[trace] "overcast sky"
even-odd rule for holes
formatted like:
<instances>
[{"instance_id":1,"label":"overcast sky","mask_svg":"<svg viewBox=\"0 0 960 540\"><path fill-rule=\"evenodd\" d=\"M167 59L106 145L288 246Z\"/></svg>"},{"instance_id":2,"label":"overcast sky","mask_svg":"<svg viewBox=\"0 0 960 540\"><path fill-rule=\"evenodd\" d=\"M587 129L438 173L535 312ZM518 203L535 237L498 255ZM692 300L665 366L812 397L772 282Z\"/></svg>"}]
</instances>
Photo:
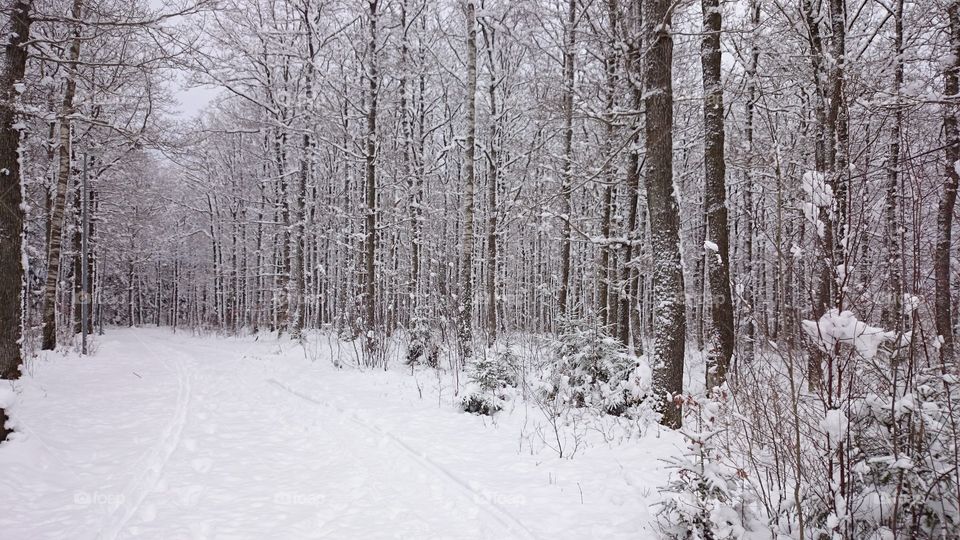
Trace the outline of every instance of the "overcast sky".
<instances>
[{"instance_id":1,"label":"overcast sky","mask_svg":"<svg viewBox=\"0 0 960 540\"><path fill-rule=\"evenodd\" d=\"M220 89L205 87L191 87L185 83L188 78L181 73L177 76L171 77L169 84L174 93L174 97L179 103L179 112L178 117L185 119L194 117L219 93ZM164 9L169 3L183 3L176 0L147 0L152 9ZM175 69L173 73L179 73Z\"/></svg>"}]
</instances>

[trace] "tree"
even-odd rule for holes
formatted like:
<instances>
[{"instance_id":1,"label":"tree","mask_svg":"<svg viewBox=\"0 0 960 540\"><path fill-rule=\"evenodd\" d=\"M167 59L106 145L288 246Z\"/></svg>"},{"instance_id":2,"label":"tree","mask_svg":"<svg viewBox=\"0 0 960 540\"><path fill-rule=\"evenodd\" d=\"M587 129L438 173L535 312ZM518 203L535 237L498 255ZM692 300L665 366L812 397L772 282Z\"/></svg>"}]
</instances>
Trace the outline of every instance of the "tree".
<instances>
[{"instance_id":1,"label":"tree","mask_svg":"<svg viewBox=\"0 0 960 540\"><path fill-rule=\"evenodd\" d=\"M473 269L475 193L476 101L477 78L476 9L474 0L465 0L464 6L466 26L466 58L467 66L465 92L466 124L465 146L463 167L464 171L464 186L462 218L463 222L462 250L460 264L458 303L458 322L460 347L464 357L470 357L473 337L472 327L473 307Z\"/></svg>"},{"instance_id":2,"label":"tree","mask_svg":"<svg viewBox=\"0 0 960 540\"><path fill-rule=\"evenodd\" d=\"M74 104L77 87L77 64L80 58L81 36L80 22L84 7L83 0L74 0L72 9L73 33L66 66L67 72L66 85L62 100L59 121L59 164L56 187L53 196L52 210L50 220L47 259L47 272L44 299L43 339L42 348L46 350L55 349L57 341L57 294L60 277L62 234L64 223L64 209L72 172L73 144L71 128L73 122Z\"/></svg>"},{"instance_id":3,"label":"tree","mask_svg":"<svg viewBox=\"0 0 960 540\"><path fill-rule=\"evenodd\" d=\"M956 106L953 102L960 94L960 34L960 2L953 0L948 3L950 62L944 67L944 97L946 101L943 107L943 123L945 162L944 167L944 179L937 212L937 234L934 261L934 274L936 293L934 305L936 330L942 340L940 350L941 362L953 361L955 356L950 269L953 217L960 177L960 135L957 124Z\"/></svg>"},{"instance_id":4,"label":"tree","mask_svg":"<svg viewBox=\"0 0 960 540\"><path fill-rule=\"evenodd\" d=\"M726 197L726 164L724 146L725 139L723 93L721 77L721 41L722 21L719 0L702 0L703 34L701 61L703 76L704 143L705 196L704 205L708 234L707 259L711 296L712 331L713 345L708 357L707 378L707 387L721 386L726 379L734 347L734 324L732 296L730 286L730 270L729 227Z\"/></svg>"},{"instance_id":5,"label":"tree","mask_svg":"<svg viewBox=\"0 0 960 540\"><path fill-rule=\"evenodd\" d=\"M568 293L570 284L571 266L572 221L573 217L571 204L573 175L573 106L575 75L575 55L577 12L577 0L569 0L567 11L567 19L564 28L563 55L563 92L562 96L563 122L563 165L561 187L562 227L560 288L558 294L559 313L561 317L566 315L568 308Z\"/></svg>"},{"instance_id":6,"label":"tree","mask_svg":"<svg viewBox=\"0 0 960 540\"><path fill-rule=\"evenodd\" d=\"M9 23L8 40L4 49L4 62L0 78L0 191L0 380L12 380L18 378L22 355L21 348L24 274L22 241L24 221L24 211L22 205L22 183L20 161L20 149L21 129L18 125L18 99L20 92L19 86L25 74L28 53L24 45L30 40L32 0L11 0L8 5ZM7 416L5 409L0 408L0 441L5 440L9 432L6 426Z\"/></svg>"},{"instance_id":7,"label":"tree","mask_svg":"<svg viewBox=\"0 0 960 540\"><path fill-rule=\"evenodd\" d=\"M682 393L686 330L685 313L685 294L681 261L679 229L680 223L679 210L673 182L673 97L672 76L673 42L671 31L672 3L668 0L643 0L643 28L649 44L643 64L643 77L646 87L645 98L646 178L647 205L651 228L651 244L653 255L653 295L656 304L654 315L654 339L651 362L654 367L654 382L658 397L658 407L664 425L677 428L682 425L682 409L676 398Z\"/></svg>"},{"instance_id":8,"label":"tree","mask_svg":"<svg viewBox=\"0 0 960 540\"><path fill-rule=\"evenodd\" d=\"M379 0L368 0L368 10L367 80L368 86L366 120L365 175L365 196L366 208L364 266L364 294L366 345L367 362L372 364L377 345L376 338L377 327L376 312L376 265L378 216L377 211L377 173L376 169L377 149L377 115L380 86L379 68L377 59L378 49L378 32Z\"/></svg>"}]
</instances>

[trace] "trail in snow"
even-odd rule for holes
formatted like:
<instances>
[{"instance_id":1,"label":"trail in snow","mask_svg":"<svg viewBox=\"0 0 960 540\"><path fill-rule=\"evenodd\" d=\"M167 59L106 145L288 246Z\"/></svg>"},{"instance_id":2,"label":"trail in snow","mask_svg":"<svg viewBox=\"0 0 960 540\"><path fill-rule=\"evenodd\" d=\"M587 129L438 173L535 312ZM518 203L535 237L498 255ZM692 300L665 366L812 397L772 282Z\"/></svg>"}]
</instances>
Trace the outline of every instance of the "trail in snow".
<instances>
[{"instance_id":1,"label":"trail in snow","mask_svg":"<svg viewBox=\"0 0 960 540\"><path fill-rule=\"evenodd\" d=\"M536 538L530 530L514 516L495 502L488 500L477 490L442 466L431 460L425 452L413 448L391 432L380 428L376 425L361 418L355 413L329 403L304 394L274 379L269 379L269 382L284 390L305 400L327 408L331 408L346 416L357 425L376 434L389 438L396 446L399 451L412 459L418 464L446 479L468 496L468 500L486 512L504 526L504 533L499 537Z\"/></svg>"},{"instance_id":2,"label":"trail in snow","mask_svg":"<svg viewBox=\"0 0 960 540\"><path fill-rule=\"evenodd\" d=\"M24 539L407 538L653 538L651 507L666 476L658 459L674 451L676 439L653 435L618 446L589 448L574 459L558 459L548 450L533 453L523 441L533 437L537 412L518 408L499 417L496 422L458 412L442 380L416 382L409 372L363 372L333 369L327 357L309 363L298 344L273 340L197 338L157 329L114 330L101 340L96 355L86 358L60 354L45 355L21 384L22 392L13 414L19 433L0 452L0 540Z\"/></svg>"},{"instance_id":3,"label":"trail in snow","mask_svg":"<svg viewBox=\"0 0 960 540\"><path fill-rule=\"evenodd\" d=\"M117 499L119 505L111 513L97 537L107 540L116 539L160 480L165 466L180 443L183 430L186 421L191 392L190 378L179 356L168 347L162 347L160 355L145 342L138 339L144 353L176 374L178 390L172 419L164 430L159 443L148 451L142 463L138 463L133 469L139 471Z\"/></svg>"}]
</instances>

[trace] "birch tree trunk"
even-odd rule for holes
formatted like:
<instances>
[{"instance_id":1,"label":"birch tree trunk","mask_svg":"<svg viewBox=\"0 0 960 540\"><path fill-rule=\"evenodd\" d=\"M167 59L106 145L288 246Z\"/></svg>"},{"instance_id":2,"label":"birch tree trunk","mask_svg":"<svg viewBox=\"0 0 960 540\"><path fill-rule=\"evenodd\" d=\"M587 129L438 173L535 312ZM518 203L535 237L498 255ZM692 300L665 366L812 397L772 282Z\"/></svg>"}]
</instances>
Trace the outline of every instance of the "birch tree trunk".
<instances>
[{"instance_id":1,"label":"birch tree trunk","mask_svg":"<svg viewBox=\"0 0 960 540\"><path fill-rule=\"evenodd\" d=\"M845 64L846 38L846 23L845 0L830 0L831 26L831 44L832 68L829 75L830 100L827 115L827 157L831 173L828 178L832 185L834 201L833 233L830 243L833 250L831 255L831 282L837 276L835 270L838 265L846 265L848 261L848 252L846 245L852 240L846 237L850 233L849 220L849 158L848 154L849 124L846 102L846 68ZM846 283L846 277L836 285L832 301L837 309L842 310ZM848 276L852 273L844 271L844 276Z\"/></svg>"},{"instance_id":2,"label":"birch tree trunk","mask_svg":"<svg viewBox=\"0 0 960 540\"><path fill-rule=\"evenodd\" d=\"M369 0L368 40L368 105L366 117L365 184L365 199L366 205L364 266L365 270L364 293L364 313L366 354L368 354L367 362L373 362L376 345L376 279L375 268L377 244L377 187L376 183L377 121L377 113L379 86L379 75L377 61L377 24L379 0Z\"/></svg>"},{"instance_id":3,"label":"birch tree trunk","mask_svg":"<svg viewBox=\"0 0 960 540\"><path fill-rule=\"evenodd\" d=\"M558 299L559 314L563 316L567 314L571 267L572 204L571 206L573 163L572 149L573 131L573 105L575 58L575 33L577 0L569 0L568 4L567 21L565 27L563 51L563 91L562 98L563 120L563 166L561 186L561 201L563 214L561 233L561 272Z\"/></svg>"},{"instance_id":4,"label":"birch tree trunk","mask_svg":"<svg viewBox=\"0 0 960 540\"><path fill-rule=\"evenodd\" d=\"M606 7L610 34L604 59L605 77L604 114L604 137L603 158L607 160L602 177L606 184L603 188L603 195L601 223L601 237L608 240L612 231L612 222L616 168L611 164L615 157L614 147L615 141L615 109L618 92L617 68L619 60L617 52L617 29L619 22L617 0L607 0ZM600 259L598 265L597 313L600 324L607 327L613 323L612 310L613 303L610 295L611 285L615 278L615 274L611 260L612 245L606 241L600 248Z\"/></svg>"},{"instance_id":5,"label":"birch tree trunk","mask_svg":"<svg viewBox=\"0 0 960 540\"><path fill-rule=\"evenodd\" d=\"M482 28L485 39L485 45L488 61L488 93L491 119L487 155L488 166L487 191L488 205L486 251L486 265L485 284L487 300L486 315L487 343L491 346L497 339L497 305L498 241L498 197L500 166L499 150L502 119L499 115L497 100L498 77L495 63L496 29L483 24Z\"/></svg>"},{"instance_id":6,"label":"birch tree trunk","mask_svg":"<svg viewBox=\"0 0 960 540\"><path fill-rule=\"evenodd\" d=\"M680 221L678 202L675 195L673 179L673 101L672 70L673 42L670 32L672 2L668 0L643 0L643 29L649 45L643 63L643 72L645 84L645 131L647 154L647 171L646 184L649 221L657 226L651 228L651 244L653 255L653 299L655 307L653 350L651 356L654 373L654 384L658 399L657 408L662 415L661 424L678 429L682 423L682 407L675 397L682 393L685 341L686 335L684 285L681 261L679 229Z\"/></svg>"},{"instance_id":7,"label":"birch tree trunk","mask_svg":"<svg viewBox=\"0 0 960 540\"><path fill-rule=\"evenodd\" d=\"M300 339L304 324L306 306L306 280L305 245L307 234L306 220L307 184L309 179L312 147L310 133L306 128L302 137L297 190L294 199L294 211L296 223L293 233L292 243L291 272L293 281L291 334L294 339ZM313 75L315 54L314 35L308 3L302 9L302 23L305 27L308 51L304 77L305 110L311 106L313 97Z\"/></svg>"},{"instance_id":8,"label":"birch tree trunk","mask_svg":"<svg viewBox=\"0 0 960 540\"><path fill-rule=\"evenodd\" d=\"M62 230L64 222L64 211L71 170L72 149L71 132L72 121L71 116L74 112L73 104L77 86L76 75L81 43L80 36L81 29L78 22L74 23L73 36L68 55L69 62L65 67L67 74L65 91L61 105L59 135L59 170L50 219L50 234L47 257L47 273L44 291L43 332L41 349L52 350L56 347L57 335L57 292L59 281L62 241ZM72 17L76 22L82 18L83 0L73 0Z\"/></svg>"},{"instance_id":9,"label":"birch tree trunk","mask_svg":"<svg viewBox=\"0 0 960 540\"><path fill-rule=\"evenodd\" d=\"M473 296L472 269L473 265L475 193L476 97L477 80L476 9L474 0L465 0L466 36L466 57L467 67L465 104L466 110L466 134L465 139L464 174L465 182L463 200L463 234L459 281L458 314L459 345L464 359L472 355L473 330L472 326Z\"/></svg>"},{"instance_id":10,"label":"birch tree trunk","mask_svg":"<svg viewBox=\"0 0 960 540\"><path fill-rule=\"evenodd\" d=\"M883 321L885 326L899 332L903 330L903 310L902 306L904 289L901 269L902 259L901 225L898 216L898 198L900 194L900 140L902 132L903 112L900 96L904 78L903 43L903 0L895 0L893 7L894 31L894 76L892 92L895 98L893 122L891 126L887 166L887 179L885 209L886 231L885 240L887 272L890 300L884 306Z\"/></svg>"}]
</instances>

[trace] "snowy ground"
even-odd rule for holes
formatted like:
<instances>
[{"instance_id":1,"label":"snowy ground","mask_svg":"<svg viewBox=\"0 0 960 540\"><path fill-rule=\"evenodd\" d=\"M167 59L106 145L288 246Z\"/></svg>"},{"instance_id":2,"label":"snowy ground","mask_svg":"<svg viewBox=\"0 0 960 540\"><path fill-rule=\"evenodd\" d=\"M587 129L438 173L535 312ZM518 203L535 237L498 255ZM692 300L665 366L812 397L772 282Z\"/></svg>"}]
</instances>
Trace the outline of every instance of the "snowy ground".
<instances>
[{"instance_id":1,"label":"snowy ground","mask_svg":"<svg viewBox=\"0 0 960 540\"><path fill-rule=\"evenodd\" d=\"M602 445L588 432L583 439L593 441L569 460L534 442L545 416L537 409L520 405L492 420L457 412L451 387L425 371L413 376L401 366L385 373L333 368L328 354L306 354L301 346L274 340L200 338L159 329L115 330L100 338L95 356L49 355L37 360L19 384L20 395L12 413L19 433L0 448L0 536L4 540L115 538L181 539L236 538L264 539L331 538L656 538L653 516L660 486L667 480L661 458L676 451L676 435L651 431L644 437Z\"/></svg>"}]
</instances>

